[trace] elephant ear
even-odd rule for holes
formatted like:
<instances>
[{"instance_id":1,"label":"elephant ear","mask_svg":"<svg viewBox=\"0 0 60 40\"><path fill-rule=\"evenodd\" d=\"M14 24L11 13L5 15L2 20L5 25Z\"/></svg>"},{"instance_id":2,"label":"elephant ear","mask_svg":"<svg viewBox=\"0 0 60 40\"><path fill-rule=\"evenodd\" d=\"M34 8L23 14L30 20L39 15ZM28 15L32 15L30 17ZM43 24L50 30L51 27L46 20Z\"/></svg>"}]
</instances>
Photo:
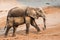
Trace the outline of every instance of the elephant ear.
<instances>
[{"instance_id":1,"label":"elephant ear","mask_svg":"<svg viewBox=\"0 0 60 40\"><path fill-rule=\"evenodd\" d=\"M36 13L37 14L35 9L33 8L28 7L26 12L28 16L29 16L33 18L37 19Z\"/></svg>"},{"instance_id":2,"label":"elephant ear","mask_svg":"<svg viewBox=\"0 0 60 40\"><path fill-rule=\"evenodd\" d=\"M41 17L45 14L45 13L42 8L36 8L37 12L40 18Z\"/></svg>"}]
</instances>

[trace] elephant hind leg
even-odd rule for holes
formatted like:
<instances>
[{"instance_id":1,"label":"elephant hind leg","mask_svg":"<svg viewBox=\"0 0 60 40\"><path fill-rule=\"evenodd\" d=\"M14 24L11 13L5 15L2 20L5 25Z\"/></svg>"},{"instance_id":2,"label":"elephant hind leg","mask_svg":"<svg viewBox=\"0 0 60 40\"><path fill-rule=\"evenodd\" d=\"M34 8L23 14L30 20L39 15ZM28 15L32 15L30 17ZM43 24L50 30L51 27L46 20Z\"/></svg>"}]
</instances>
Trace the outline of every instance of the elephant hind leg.
<instances>
[{"instance_id":1,"label":"elephant hind leg","mask_svg":"<svg viewBox=\"0 0 60 40\"><path fill-rule=\"evenodd\" d=\"M7 37L9 30L11 27L7 27L5 34L5 37Z\"/></svg>"},{"instance_id":2,"label":"elephant hind leg","mask_svg":"<svg viewBox=\"0 0 60 40\"><path fill-rule=\"evenodd\" d=\"M38 26L35 21L36 20L31 20L31 25L36 28L39 33L40 30Z\"/></svg>"},{"instance_id":3,"label":"elephant hind leg","mask_svg":"<svg viewBox=\"0 0 60 40\"><path fill-rule=\"evenodd\" d=\"M14 26L13 28L13 32L12 37L14 37L15 36L16 28L18 28Z\"/></svg>"}]
</instances>

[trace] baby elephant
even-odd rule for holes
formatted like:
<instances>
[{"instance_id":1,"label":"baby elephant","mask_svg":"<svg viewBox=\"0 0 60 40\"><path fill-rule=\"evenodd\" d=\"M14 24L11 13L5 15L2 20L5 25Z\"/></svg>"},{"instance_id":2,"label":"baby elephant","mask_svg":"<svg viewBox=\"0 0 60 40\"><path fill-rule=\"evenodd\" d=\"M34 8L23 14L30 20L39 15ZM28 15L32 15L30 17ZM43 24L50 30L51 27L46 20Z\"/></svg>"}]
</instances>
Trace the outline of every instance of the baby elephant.
<instances>
[{"instance_id":1,"label":"baby elephant","mask_svg":"<svg viewBox=\"0 0 60 40\"><path fill-rule=\"evenodd\" d=\"M25 22L26 26L26 34L30 33L29 32L29 30L30 24L37 29L38 33L40 30L35 21L35 17L38 18L36 17L37 13L36 10L33 8L24 9L24 10L17 7L16 7L12 9L8 12L7 18L6 27L7 28L5 34L5 36L7 36L10 28L13 27L13 32L12 36L15 36L15 32L17 27L20 25L24 24Z\"/></svg>"}]
</instances>

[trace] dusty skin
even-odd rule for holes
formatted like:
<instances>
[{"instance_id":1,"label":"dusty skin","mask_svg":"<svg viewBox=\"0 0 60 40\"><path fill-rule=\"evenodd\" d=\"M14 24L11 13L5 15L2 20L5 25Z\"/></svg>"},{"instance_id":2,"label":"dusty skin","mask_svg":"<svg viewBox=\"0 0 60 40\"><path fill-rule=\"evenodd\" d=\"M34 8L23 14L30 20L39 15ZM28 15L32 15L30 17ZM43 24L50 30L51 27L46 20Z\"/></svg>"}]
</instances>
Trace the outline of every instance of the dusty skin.
<instances>
[{"instance_id":1,"label":"dusty skin","mask_svg":"<svg viewBox=\"0 0 60 40\"><path fill-rule=\"evenodd\" d=\"M21 26L22 27L21 30L19 30L20 27L17 28L17 30L19 30L19 31L16 31L16 36L15 37L11 37L12 32L9 32L9 34L7 38L4 37L4 32L1 32L2 28L4 28L5 25L6 23L5 23L6 22L6 15L8 14L4 11L3 12L0 12L0 40L60 40L60 8L50 7L49 8L48 7L43 10L46 11L46 18L47 18L47 21L46 21L47 22L46 25L47 25L47 29L46 30L42 30L42 27L43 27L43 22L41 22L43 20L40 18L38 20L36 20L37 23L41 30L41 32L37 33L36 29L33 28L30 28L30 31L29 32L31 32L27 35L25 34L25 30L22 30L22 29L24 29L25 27L24 27L25 25ZM2 30L5 31L5 30ZM50 10L48 11L48 10ZM1 15L3 15L1 16ZM38 21L39 20L39 21ZM31 26L32 27L32 26ZM11 30L10 31L11 31Z\"/></svg>"}]
</instances>

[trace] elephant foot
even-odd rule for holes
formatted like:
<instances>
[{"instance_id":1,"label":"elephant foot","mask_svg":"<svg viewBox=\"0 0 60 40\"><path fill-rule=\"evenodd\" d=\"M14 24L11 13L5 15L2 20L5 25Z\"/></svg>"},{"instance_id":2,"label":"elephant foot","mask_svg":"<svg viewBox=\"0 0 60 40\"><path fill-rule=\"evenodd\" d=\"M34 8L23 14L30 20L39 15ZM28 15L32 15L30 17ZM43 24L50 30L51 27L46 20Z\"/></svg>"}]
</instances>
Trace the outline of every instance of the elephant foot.
<instances>
[{"instance_id":1,"label":"elephant foot","mask_svg":"<svg viewBox=\"0 0 60 40\"><path fill-rule=\"evenodd\" d=\"M40 32L40 29L38 29L37 32Z\"/></svg>"},{"instance_id":2,"label":"elephant foot","mask_svg":"<svg viewBox=\"0 0 60 40\"><path fill-rule=\"evenodd\" d=\"M26 34L29 34L29 30L26 30Z\"/></svg>"},{"instance_id":3,"label":"elephant foot","mask_svg":"<svg viewBox=\"0 0 60 40\"><path fill-rule=\"evenodd\" d=\"M43 28L44 31L46 28Z\"/></svg>"},{"instance_id":4,"label":"elephant foot","mask_svg":"<svg viewBox=\"0 0 60 40\"><path fill-rule=\"evenodd\" d=\"M4 37L6 38L7 37L7 33L5 33Z\"/></svg>"},{"instance_id":5,"label":"elephant foot","mask_svg":"<svg viewBox=\"0 0 60 40\"><path fill-rule=\"evenodd\" d=\"M30 34L28 33L30 32L26 31L26 35Z\"/></svg>"},{"instance_id":6,"label":"elephant foot","mask_svg":"<svg viewBox=\"0 0 60 40\"><path fill-rule=\"evenodd\" d=\"M27 36L29 33L30 32L26 32Z\"/></svg>"}]
</instances>

